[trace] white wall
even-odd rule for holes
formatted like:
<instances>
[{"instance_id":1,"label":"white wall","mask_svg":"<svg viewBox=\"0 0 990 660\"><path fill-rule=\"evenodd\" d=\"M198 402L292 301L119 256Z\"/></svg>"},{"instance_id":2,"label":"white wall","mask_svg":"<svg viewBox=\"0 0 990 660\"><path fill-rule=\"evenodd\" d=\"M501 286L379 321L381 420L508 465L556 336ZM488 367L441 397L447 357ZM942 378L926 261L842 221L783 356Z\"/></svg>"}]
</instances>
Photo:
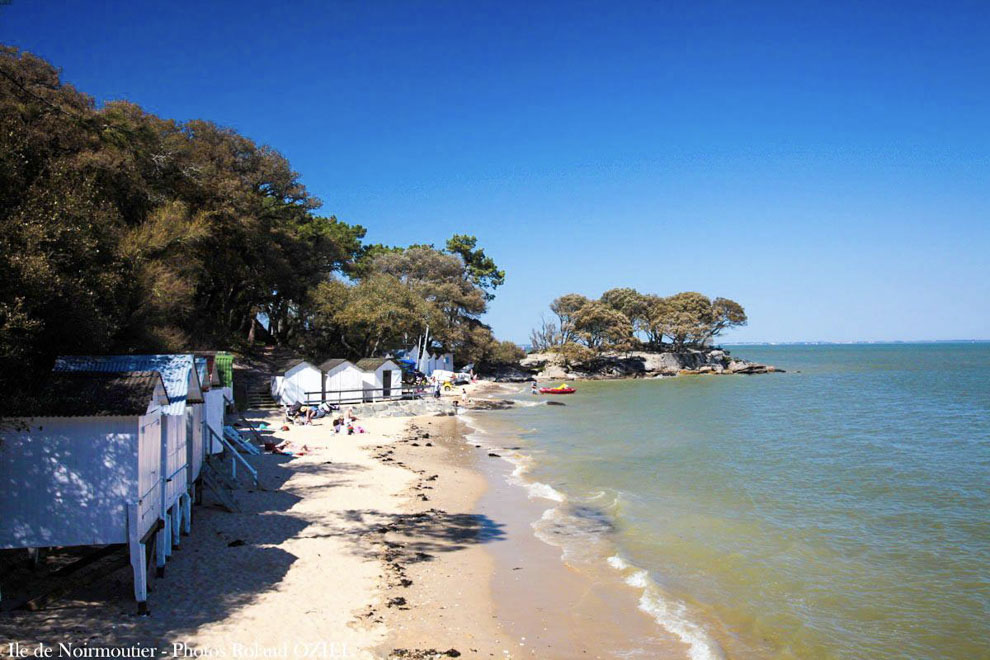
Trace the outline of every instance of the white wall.
<instances>
[{"instance_id":1,"label":"white wall","mask_svg":"<svg viewBox=\"0 0 990 660\"><path fill-rule=\"evenodd\" d=\"M186 444L187 440L185 416L171 415L164 415L167 442L165 447L166 457L166 468L164 476L166 480L166 492L165 509L170 508L187 489L187 453Z\"/></svg>"},{"instance_id":2,"label":"white wall","mask_svg":"<svg viewBox=\"0 0 990 660\"><path fill-rule=\"evenodd\" d=\"M0 450L0 548L91 545L127 542L127 502L138 502L140 494L138 473L139 453L138 445L139 425L137 416L128 418L110 417L88 418L35 418L27 431L3 432Z\"/></svg>"},{"instance_id":3,"label":"white wall","mask_svg":"<svg viewBox=\"0 0 990 660\"><path fill-rule=\"evenodd\" d=\"M365 378L365 373L351 363L343 363L326 374L326 384L327 398L330 403L354 402L362 400ZM336 393L346 390L358 390L340 394Z\"/></svg>"},{"instance_id":4,"label":"white wall","mask_svg":"<svg viewBox=\"0 0 990 660\"><path fill-rule=\"evenodd\" d=\"M187 481L192 482L198 479L201 470L204 454L204 437L203 432L204 404L192 404L187 406L187 458L189 470Z\"/></svg>"},{"instance_id":5,"label":"white wall","mask_svg":"<svg viewBox=\"0 0 990 660\"><path fill-rule=\"evenodd\" d=\"M139 509L139 538L161 517L161 490L162 486L161 469L162 435L162 415L159 411L139 418L139 454L138 458L139 472L138 479Z\"/></svg>"},{"instance_id":6,"label":"white wall","mask_svg":"<svg viewBox=\"0 0 990 660\"><path fill-rule=\"evenodd\" d=\"M365 395L365 401L382 398L383 394L381 390L384 380L384 371L392 371L391 387L392 389L390 397L396 397L401 394L402 382L402 373L400 368L392 362L387 362L373 372L364 372L365 389L369 390Z\"/></svg>"},{"instance_id":7,"label":"white wall","mask_svg":"<svg viewBox=\"0 0 990 660\"><path fill-rule=\"evenodd\" d=\"M285 373L282 388L281 403L290 405L297 402L306 403L307 392L322 392L323 375L319 369L307 362L303 362ZM320 395L309 395L318 401Z\"/></svg>"},{"instance_id":8,"label":"white wall","mask_svg":"<svg viewBox=\"0 0 990 660\"><path fill-rule=\"evenodd\" d=\"M223 388L217 388L204 392L204 418L207 426L209 426L217 436L222 437L223 432L224 412L224 393ZM211 438L212 443L208 448L208 453L212 454L221 453L224 448L222 443L217 439Z\"/></svg>"}]
</instances>

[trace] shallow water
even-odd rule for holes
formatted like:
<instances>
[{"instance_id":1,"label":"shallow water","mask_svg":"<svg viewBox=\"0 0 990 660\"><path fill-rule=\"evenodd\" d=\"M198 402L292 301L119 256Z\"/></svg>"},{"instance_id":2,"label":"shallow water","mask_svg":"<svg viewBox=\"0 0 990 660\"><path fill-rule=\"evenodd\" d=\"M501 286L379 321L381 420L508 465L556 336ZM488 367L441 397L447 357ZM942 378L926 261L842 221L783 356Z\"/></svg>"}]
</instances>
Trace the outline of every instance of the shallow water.
<instances>
[{"instance_id":1,"label":"shallow water","mask_svg":"<svg viewBox=\"0 0 990 660\"><path fill-rule=\"evenodd\" d=\"M533 526L538 537L559 546L567 563L595 574L605 569L640 591L640 606L667 631L690 645L693 657L760 656L805 658L990 657L990 448L990 344L933 344L793 347L737 347L733 353L788 369L786 374L581 383L564 407L529 406L491 417L519 431L515 476L546 509Z\"/></svg>"}]
</instances>

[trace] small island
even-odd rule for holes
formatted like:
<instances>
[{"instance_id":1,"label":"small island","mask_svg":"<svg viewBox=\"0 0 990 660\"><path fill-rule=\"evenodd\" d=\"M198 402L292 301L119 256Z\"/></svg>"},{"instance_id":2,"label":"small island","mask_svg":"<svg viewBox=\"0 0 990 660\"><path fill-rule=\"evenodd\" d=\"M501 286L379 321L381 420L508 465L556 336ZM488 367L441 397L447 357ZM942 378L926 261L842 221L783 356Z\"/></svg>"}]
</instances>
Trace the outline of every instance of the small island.
<instances>
[{"instance_id":1,"label":"small island","mask_svg":"<svg viewBox=\"0 0 990 660\"><path fill-rule=\"evenodd\" d=\"M492 375L495 379L504 381L619 378L676 376L682 374L753 374L782 372L775 367L736 358L714 344L715 339L728 329L745 325L747 318L744 308L736 301L722 297L710 298L698 292L681 292L667 297L641 293L631 288L616 288L605 291L599 299L590 299L580 294L570 293L556 298L550 305L551 317L543 316L538 327L530 333L531 352L516 363L499 365Z\"/></svg>"}]
</instances>

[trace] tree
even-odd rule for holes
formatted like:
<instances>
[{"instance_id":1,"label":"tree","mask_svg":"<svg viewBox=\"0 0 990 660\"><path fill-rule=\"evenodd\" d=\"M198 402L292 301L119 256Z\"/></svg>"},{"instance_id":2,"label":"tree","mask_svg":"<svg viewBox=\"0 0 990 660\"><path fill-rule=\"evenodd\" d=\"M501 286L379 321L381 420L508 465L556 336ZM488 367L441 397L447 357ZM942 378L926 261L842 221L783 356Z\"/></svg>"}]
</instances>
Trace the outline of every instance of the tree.
<instances>
[{"instance_id":1,"label":"tree","mask_svg":"<svg viewBox=\"0 0 990 660\"><path fill-rule=\"evenodd\" d=\"M574 293L566 294L554 300L550 306L551 311L558 317L559 343L562 345L572 340L575 335L575 318L578 312L586 305L590 302L585 296Z\"/></svg>"},{"instance_id":2,"label":"tree","mask_svg":"<svg viewBox=\"0 0 990 660\"><path fill-rule=\"evenodd\" d=\"M354 359L377 355L380 351L402 345L406 337L419 335L431 320L431 310L425 300L410 287L391 275L378 273L350 286L338 280L321 284L314 295L314 313L311 319L313 342L308 346L310 354L317 358L339 357L338 347L342 347L346 357Z\"/></svg>"},{"instance_id":3,"label":"tree","mask_svg":"<svg viewBox=\"0 0 990 660\"><path fill-rule=\"evenodd\" d=\"M628 348L632 333L632 328L628 318L620 312L599 301L589 301L574 314L574 335L593 350L613 349L620 350Z\"/></svg>"},{"instance_id":4,"label":"tree","mask_svg":"<svg viewBox=\"0 0 990 660\"><path fill-rule=\"evenodd\" d=\"M602 294L600 301L616 311L624 314L631 323L633 335L638 332L649 335L647 315L648 297L631 288L615 288L607 291Z\"/></svg>"},{"instance_id":5,"label":"tree","mask_svg":"<svg viewBox=\"0 0 990 660\"><path fill-rule=\"evenodd\" d=\"M471 235L455 234L446 243L447 252L460 256L466 268L466 275L472 283L484 290L484 295L487 301L494 300L494 290L505 282L505 271L498 269L494 261L485 255L484 250L477 247L477 238Z\"/></svg>"},{"instance_id":6,"label":"tree","mask_svg":"<svg viewBox=\"0 0 990 660\"><path fill-rule=\"evenodd\" d=\"M459 256L445 253L428 246L414 246L404 250L385 253L375 258L368 272L389 274L407 286L432 307L431 336L447 350L460 354L472 341L471 332L480 322L478 317L487 310L487 301L483 290L465 276L465 265Z\"/></svg>"},{"instance_id":7,"label":"tree","mask_svg":"<svg viewBox=\"0 0 990 660\"><path fill-rule=\"evenodd\" d=\"M711 306L711 323L706 335L705 339L711 339L720 334L725 330L730 328L744 326L748 321L747 316L742 306L738 303L730 299L719 297L713 300Z\"/></svg>"},{"instance_id":8,"label":"tree","mask_svg":"<svg viewBox=\"0 0 990 660\"><path fill-rule=\"evenodd\" d=\"M530 336L530 343L533 351L540 352L550 350L562 344L560 329L554 321L547 319L545 315L541 315L540 325L532 330Z\"/></svg>"},{"instance_id":9,"label":"tree","mask_svg":"<svg viewBox=\"0 0 990 660\"><path fill-rule=\"evenodd\" d=\"M678 349L692 343L701 343L712 323L711 301L705 295L695 292L682 292L666 298L661 308L665 315L662 321L663 332L671 339L674 347Z\"/></svg>"}]
</instances>

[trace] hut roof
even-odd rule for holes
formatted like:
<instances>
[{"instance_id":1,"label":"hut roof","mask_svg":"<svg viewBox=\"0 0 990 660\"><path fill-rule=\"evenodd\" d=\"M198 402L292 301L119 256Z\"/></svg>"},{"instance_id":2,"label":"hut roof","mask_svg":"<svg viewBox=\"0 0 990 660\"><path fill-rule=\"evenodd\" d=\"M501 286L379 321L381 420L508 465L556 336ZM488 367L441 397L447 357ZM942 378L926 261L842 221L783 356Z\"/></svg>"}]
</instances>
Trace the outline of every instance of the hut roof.
<instances>
[{"instance_id":1,"label":"hut roof","mask_svg":"<svg viewBox=\"0 0 990 660\"><path fill-rule=\"evenodd\" d=\"M314 365L304 358L291 358L286 360L281 363L280 371L283 373L287 372L297 366L301 364L309 364L315 368Z\"/></svg>"},{"instance_id":2,"label":"hut roof","mask_svg":"<svg viewBox=\"0 0 990 660\"><path fill-rule=\"evenodd\" d=\"M209 364L209 359L205 356L194 356L194 362L197 374L202 390L206 391L210 389L211 382Z\"/></svg>"},{"instance_id":3,"label":"hut roof","mask_svg":"<svg viewBox=\"0 0 990 660\"><path fill-rule=\"evenodd\" d=\"M160 355L114 355L92 356L61 356L56 360L54 372L118 372L155 371L160 372L170 403L165 409L166 414L177 415L185 414L186 403L199 403L203 402L198 376L194 367L194 359L192 354L164 354Z\"/></svg>"},{"instance_id":4,"label":"hut roof","mask_svg":"<svg viewBox=\"0 0 990 660\"><path fill-rule=\"evenodd\" d=\"M145 414L159 384L164 385L160 374L155 371L135 371L120 373L69 372L52 374L34 396L16 400L5 412L12 417L82 417L105 416L139 416Z\"/></svg>"},{"instance_id":5,"label":"hut roof","mask_svg":"<svg viewBox=\"0 0 990 660\"><path fill-rule=\"evenodd\" d=\"M366 372L373 372L383 365L388 362L392 362L392 360L388 358L364 358L359 360L355 363L357 367Z\"/></svg>"},{"instance_id":6,"label":"hut roof","mask_svg":"<svg viewBox=\"0 0 990 660\"><path fill-rule=\"evenodd\" d=\"M345 359L341 358L332 358L325 361L319 365L320 371L327 372L331 371L342 364L349 363L349 361Z\"/></svg>"}]
</instances>

